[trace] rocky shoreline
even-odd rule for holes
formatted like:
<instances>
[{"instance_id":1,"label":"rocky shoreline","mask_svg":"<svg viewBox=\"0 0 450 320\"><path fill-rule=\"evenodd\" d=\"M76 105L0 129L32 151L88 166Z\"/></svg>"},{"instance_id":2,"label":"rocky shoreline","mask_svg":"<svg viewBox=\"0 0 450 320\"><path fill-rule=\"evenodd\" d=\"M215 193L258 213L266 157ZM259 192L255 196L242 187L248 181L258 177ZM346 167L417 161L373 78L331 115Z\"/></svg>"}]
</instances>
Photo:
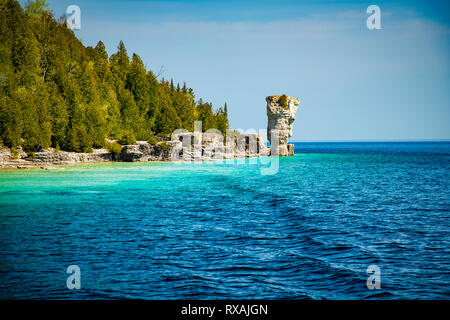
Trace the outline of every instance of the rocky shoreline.
<instances>
[{"instance_id":1,"label":"rocky shoreline","mask_svg":"<svg viewBox=\"0 0 450 320\"><path fill-rule=\"evenodd\" d=\"M300 100L284 95L280 96L276 95L266 97L268 122L267 131L267 137L271 144L273 150L266 146L261 136L257 134L245 133L229 130L225 139L219 131L211 129L202 134L201 130L192 132L181 129L173 133L170 141L161 140L154 144L144 141L138 141L133 144L120 146L116 149L93 149L93 153L82 153L61 151L50 148L36 152L27 153L20 148L13 151L7 147L0 148L0 169L30 169L34 168L49 169L56 165L67 165L81 163L114 162L182 161L206 161L237 158L245 158L267 156L290 156L294 154L294 148L292 144L288 144L288 140L292 135L292 127ZM108 145L117 145L117 141L107 140Z\"/></svg>"},{"instance_id":2,"label":"rocky shoreline","mask_svg":"<svg viewBox=\"0 0 450 320\"><path fill-rule=\"evenodd\" d=\"M81 153L61 151L57 151L52 148L39 152L35 152L34 157L31 157L21 149L18 149L18 155L14 156L9 148L3 148L0 152L0 169L51 169L58 165L63 165L81 163L88 163L113 161L113 154L105 149L94 149L92 153Z\"/></svg>"},{"instance_id":3,"label":"rocky shoreline","mask_svg":"<svg viewBox=\"0 0 450 320\"><path fill-rule=\"evenodd\" d=\"M131 145L123 145L120 153L116 154L106 149L93 149L93 153L83 153L60 151L51 148L30 154L25 152L20 147L15 155L7 146L0 149L0 169L51 169L55 166L88 163L111 162L132 162L169 161L209 161L221 159L257 157L270 155L270 148L267 148L259 135L253 134L243 134L233 140L231 146L224 143L222 139L218 139L217 135L205 133L201 134L202 142L197 148L195 144L185 144L186 140L193 141L198 134L188 133L179 135L179 140L173 141L164 141L157 144L153 145L145 141L138 141Z\"/></svg>"}]
</instances>

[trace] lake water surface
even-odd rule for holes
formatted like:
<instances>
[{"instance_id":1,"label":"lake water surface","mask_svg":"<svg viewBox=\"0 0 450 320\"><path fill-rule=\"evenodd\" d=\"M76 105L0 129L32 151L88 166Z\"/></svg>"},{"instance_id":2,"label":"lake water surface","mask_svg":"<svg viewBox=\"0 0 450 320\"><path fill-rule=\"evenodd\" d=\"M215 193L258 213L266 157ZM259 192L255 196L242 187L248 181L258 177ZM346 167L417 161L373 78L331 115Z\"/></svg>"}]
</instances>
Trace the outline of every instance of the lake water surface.
<instances>
[{"instance_id":1,"label":"lake water surface","mask_svg":"<svg viewBox=\"0 0 450 320\"><path fill-rule=\"evenodd\" d=\"M450 142L411 143L296 143L296 156L280 159L278 174L261 176L261 164L224 162L202 163L110 163L68 166L54 170L0 171L0 298L89 299L139 298L146 299L396 299L450 299ZM81 290L69 290L66 286L66 267L77 264L81 270ZM368 290L366 268L374 263L381 269L381 290Z\"/></svg>"}]
</instances>

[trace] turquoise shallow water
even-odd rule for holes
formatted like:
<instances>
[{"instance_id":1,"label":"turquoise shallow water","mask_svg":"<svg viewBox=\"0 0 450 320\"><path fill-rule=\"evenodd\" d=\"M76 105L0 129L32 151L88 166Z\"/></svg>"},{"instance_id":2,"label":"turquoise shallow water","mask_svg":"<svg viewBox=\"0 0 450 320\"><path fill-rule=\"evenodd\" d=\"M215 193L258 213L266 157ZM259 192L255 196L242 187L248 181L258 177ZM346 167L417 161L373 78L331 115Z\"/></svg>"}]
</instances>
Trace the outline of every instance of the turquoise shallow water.
<instances>
[{"instance_id":1,"label":"turquoise shallow water","mask_svg":"<svg viewBox=\"0 0 450 320\"><path fill-rule=\"evenodd\" d=\"M199 163L118 163L71 166L52 171L0 171L0 298L70 298L216 299L220 298L317 299L437 299L450 297L450 247L449 228L450 190L449 185L450 143L296 143L296 157L281 158L277 175L260 175L261 164L234 164L230 162ZM81 290L68 290L66 268L74 263L81 268ZM367 290L367 266L375 264L381 269L381 290Z\"/></svg>"}]
</instances>

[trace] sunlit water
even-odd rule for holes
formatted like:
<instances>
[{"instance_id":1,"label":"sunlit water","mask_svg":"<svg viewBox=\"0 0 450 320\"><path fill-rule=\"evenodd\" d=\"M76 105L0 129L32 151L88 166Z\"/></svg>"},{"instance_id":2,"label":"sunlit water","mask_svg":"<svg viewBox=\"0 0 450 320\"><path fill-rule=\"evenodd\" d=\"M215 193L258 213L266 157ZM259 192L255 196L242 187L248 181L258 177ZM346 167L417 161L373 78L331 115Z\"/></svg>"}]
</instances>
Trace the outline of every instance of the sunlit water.
<instances>
[{"instance_id":1,"label":"sunlit water","mask_svg":"<svg viewBox=\"0 0 450 320\"><path fill-rule=\"evenodd\" d=\"M449 187L450 143L318 143L296 144L296 156L281 159L277 175L260 175L261 164L237 164L217 162L207 164L141 163L117 163L69 166L58 170L0 171L0 298L70 298L217 299L221 298L316 299L437 299L450 297L450 248L449 227L450 191ZM68 290L66 268L73 263L81 268L81 290ZM381 269L381 290L368 290L366 268L374 263Z\"/></svg>"}]
</instances>

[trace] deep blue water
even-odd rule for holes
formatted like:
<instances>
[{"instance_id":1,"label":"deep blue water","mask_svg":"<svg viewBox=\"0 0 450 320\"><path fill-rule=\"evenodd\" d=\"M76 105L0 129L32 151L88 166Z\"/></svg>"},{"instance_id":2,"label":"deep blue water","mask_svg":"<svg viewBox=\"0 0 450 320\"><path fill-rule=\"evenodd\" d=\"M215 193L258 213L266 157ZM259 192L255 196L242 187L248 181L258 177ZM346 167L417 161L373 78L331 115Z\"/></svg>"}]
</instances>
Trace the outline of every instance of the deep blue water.
<instances>
[{"instance_id":1,"label":"deep blue water","mask_svg":"<svg viewBox=\"0 0 450 320\"><path fill-rule=\"evenodd\" d=\"M225 162L203 163L117 163L69 166L59 170L0 171L0 298L91 299L97 298L192 299L250 298L287 299L450 299L450 190L449 186L450 142L420 143L297 143L295 157L281 158L277 175L260 175L262 164ZM66 288L66 267L74 264L81 268L81 290ZM374 264L381 269L381 290L370 290L366 287L367 267Z\"/></svg>"}]
</instances>

